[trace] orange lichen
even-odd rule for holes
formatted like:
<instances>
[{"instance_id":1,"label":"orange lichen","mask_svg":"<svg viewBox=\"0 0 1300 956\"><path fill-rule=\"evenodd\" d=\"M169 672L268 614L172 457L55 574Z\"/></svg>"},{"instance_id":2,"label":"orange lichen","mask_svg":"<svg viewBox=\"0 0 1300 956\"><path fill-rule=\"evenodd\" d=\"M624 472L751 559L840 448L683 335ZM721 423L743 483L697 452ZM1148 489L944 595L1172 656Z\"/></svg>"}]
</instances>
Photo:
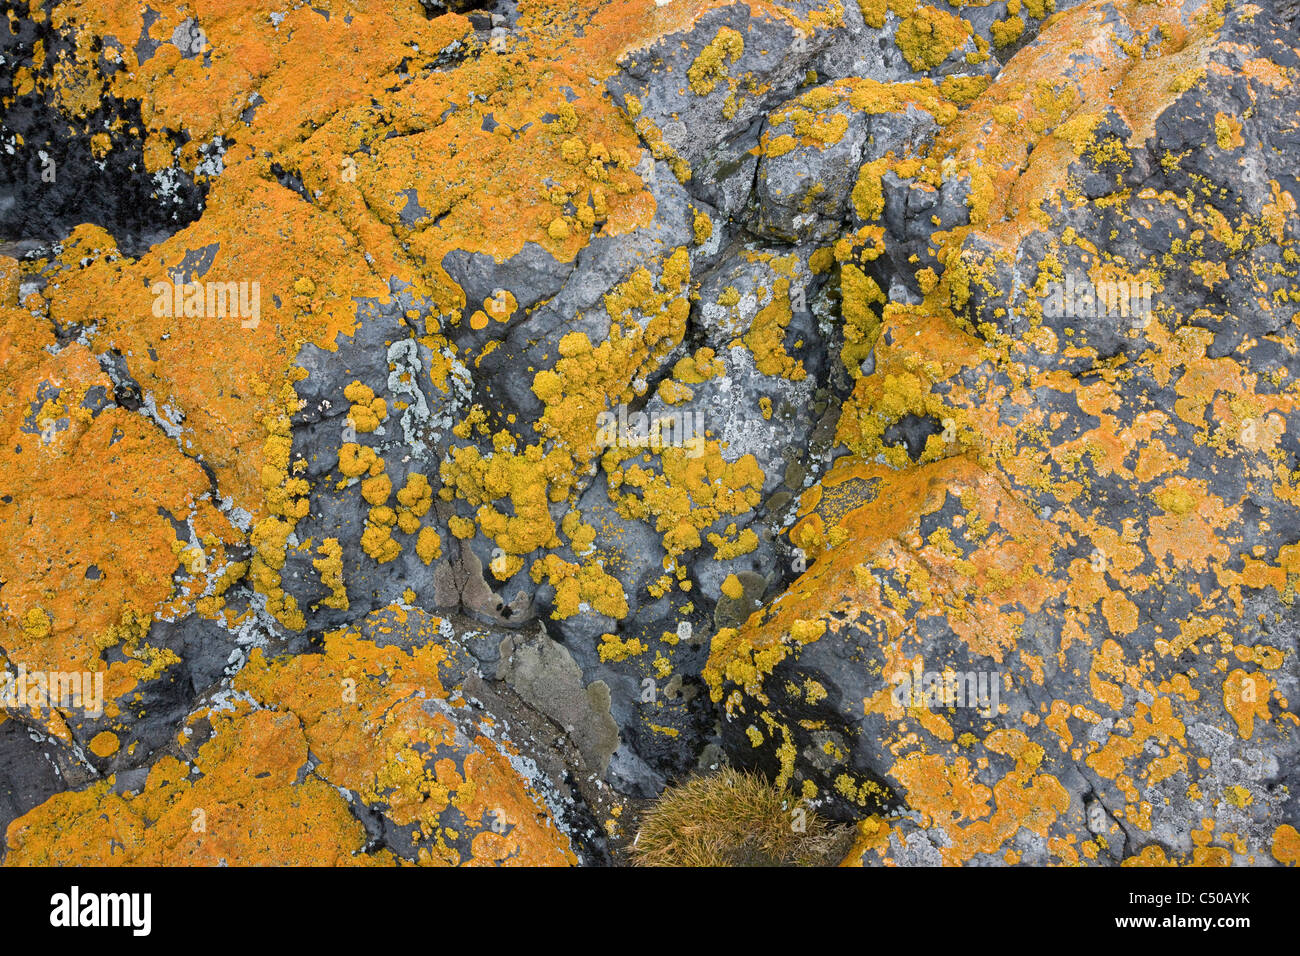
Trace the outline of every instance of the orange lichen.
<instances>
[{"instance_id":1,"label":"orange lichen","mask_svg":"<svg viewBox=\"0 0 1300 956\"><path fill-rule=\"evenodd\" d=\"M1300 865L1300 834L1292 824L1281 824L1275 830L1272 837L1271 851L1274 858L1279 862L1285 865L1292 866Z\"/></svg>"},{"instance_id":2,"label":"orange lichen","mask_svg":"<svg viewBox=\"0 0 1300 956\"><path fill-rule=\"evenodd\" d=\"M58 794L9 825L7 865L212 865L237 862L250 865L327 865L392 861L386 851L372 857L359 853L366 840L365 830L334 788L311 774L300 784L294 783L308 760L308 744L298 720L292 714L245 710L237 714L213 714L213 737L200 747L193 766L199 774L171 756L156 761L138 795L118 795L109 779L82 790Z\"/></svg>"}]
</instances>

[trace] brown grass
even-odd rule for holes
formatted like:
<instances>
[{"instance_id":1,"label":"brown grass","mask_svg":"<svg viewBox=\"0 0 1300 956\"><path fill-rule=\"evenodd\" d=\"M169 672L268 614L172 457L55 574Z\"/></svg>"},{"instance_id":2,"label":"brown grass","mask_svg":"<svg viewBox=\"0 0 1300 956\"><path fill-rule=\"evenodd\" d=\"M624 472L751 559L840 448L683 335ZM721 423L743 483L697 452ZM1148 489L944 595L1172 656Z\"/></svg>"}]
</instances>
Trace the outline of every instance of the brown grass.
<instances>
[{"instance_id":1,"label":"brown grass","mask_svg":"<svg viewBox=\"0 0 1300 956\"><path fill-rule=\"evenodd\" d=\"M798 802L794 795L776 788L761 776L727 769L716 774L697 778L667 790L642 816L636 843L628 850L635 866L713 867L718 866L821 866L838 864L852 842L852 827L829 822L805 808L800 832L795 812Z\"/></svg>"}]
</instances>

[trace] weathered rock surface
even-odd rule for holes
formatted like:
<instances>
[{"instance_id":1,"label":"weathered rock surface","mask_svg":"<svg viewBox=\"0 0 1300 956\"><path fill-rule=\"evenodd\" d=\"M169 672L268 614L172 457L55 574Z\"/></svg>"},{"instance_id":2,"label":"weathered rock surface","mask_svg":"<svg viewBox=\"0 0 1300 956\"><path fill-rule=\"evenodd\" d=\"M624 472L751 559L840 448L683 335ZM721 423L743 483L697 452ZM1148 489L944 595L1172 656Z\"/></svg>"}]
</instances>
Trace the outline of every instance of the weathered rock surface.
<instances>
[{"instance_id":1,"label":"weathered rock surface","mask_svg":"<svg viewBox=\"0 0 1300 956\"><path fill-rule=\"evenodd\" d=\"M763 771L827 816L859 823L851 861L872 864L1276 863L1296 861L1300 527L1296 5L1003 0L976 6L908 0L599 3L324 2L287 11L259 0L204 14L49 0L0 39L0 377L0 646L8 679L0 730L6 863L618 863L629 807L722 760Z\"/></svg>"}]
</instances>

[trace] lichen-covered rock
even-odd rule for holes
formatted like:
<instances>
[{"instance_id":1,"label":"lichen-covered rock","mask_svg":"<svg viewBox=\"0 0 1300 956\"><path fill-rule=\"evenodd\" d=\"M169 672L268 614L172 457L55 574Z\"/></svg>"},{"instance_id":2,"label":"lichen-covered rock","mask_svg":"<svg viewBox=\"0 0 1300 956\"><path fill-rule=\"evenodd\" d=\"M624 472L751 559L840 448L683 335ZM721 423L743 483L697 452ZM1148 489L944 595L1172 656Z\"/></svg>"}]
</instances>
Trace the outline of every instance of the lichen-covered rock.
<instances>
[{"instance_id":1,"label":"lichen-covered rock","mask_svg":"<svg viewBox=\"0 0 1300 956\"><path fill-rule=\"evenodd\" d=\"M498 4L361 0L284 9L269 0L239 0L211 10L33 0L1 32L0 116L0 662L4 668L0 790L7 863L621 863L628 807L723 761L761 771L820 815L858 825L849 863L1295 863L1299 551L1296 32L1293 5L1119 0L781 0Z\"/></svg>"},{"instance_id":2,"label":"lichen-covered rock","mask_svg":"<svg viewBox=\"0 0 1300 956\"><path fill-rule=\"evenodd\" d=\"M449 669L463 686L471 674L453 656L467 653L454 645L451 623L402 609L368 617L358 632L332 632L323 652L270 660L258 648L233 683L233 693L186 717L172 753L157 759L146 778L131 785L120 774L81 792L56 795L11 825L9 863L70 863L165 864L229 862L278 864L392 862L395 857L423 863L553 865L576 861L567 835L558 828L543 793L546 784L534 762L503 734L511 714L486 715L459 692L448 693L439 675Z\"/></svg>"},{"instance_id":3,"label":"lichen-covered rock","mask_svg":"<svg viewBox=\"0 0 1300 956\"><path fill-rule=\"evenodd\" d=\"M705 677L728 714L728 737L778 776L848 813L902 813L897 822L873 824L857 855L865 862L1271 862L1278 822L1295 818L1296 559L1294 317L1282 264L1294 259L1293 171L1269 142L1286 130L1237 118L1250 101L1286 102L1270 71L1295 61L1260 15L1249 27L1229 11L1155 21L1142 9L1090 4L1048 26L928 153L935 174L973 182L970 223L929 237L936 268L918 276L925 302L884 308L871 374L857 379L836 436L852 453L805 496L791 540L809 553L810 570L758 617L715 637ZM1125 46L1155 32L1180 38L1130 68ZM1061 76L1058 53L1085 35L1094 54ZM1247 41L1271 68L1235 72ZM1103 83L1110 62L1124 70L1127 94ZM1005 143L1018 165L993 160Z\"/></svg>"}]
</instances>

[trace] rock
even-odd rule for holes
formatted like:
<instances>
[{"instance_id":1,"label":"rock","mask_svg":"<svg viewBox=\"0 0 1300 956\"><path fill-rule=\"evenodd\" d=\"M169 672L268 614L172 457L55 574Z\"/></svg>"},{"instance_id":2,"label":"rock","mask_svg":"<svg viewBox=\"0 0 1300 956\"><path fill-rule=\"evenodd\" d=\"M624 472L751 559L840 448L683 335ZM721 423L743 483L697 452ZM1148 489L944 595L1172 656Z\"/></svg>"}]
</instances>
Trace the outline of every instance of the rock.
<instances>
[{"instance_id":1,"label":"rock","mask_svg":"<svg viewBox=\"0 0 1300 956\"><path fill-rule=\"evenodd\" d=\"M8 769L0 795L0 824L6 829L13 820L22 816L56 793L77 782L75 777L70 781L65 780L58 763L58 750L47 745L21 723L8 718L0 726L0 749Z\"/></svg>"},{"instance_id":2,"label":"rock","mask_svg":"<svg viewBox=\"0 0 1300 956\"><path fill-rule=\"evenodd\" d=\"M815 240L824 242L834 236L848 204L868 135L868 118L846 98L839 99L823 86L771 113L764 134L765 149L757 171L758 216L753 231L783 241ZM829 100L833 105L815 112L806 107ZM800 143L811 139L809 146Z\"/></svg>"},{"instance_id":3,"label":"rock","mask_svg":"<svg viewBox=\"0 0 1300 956\"><path fill-rule=\"evenodd\" d=\"M642 804L699 773L754 767L817 814L856 824L852 864L1263 864L1294 859L1299 514L1294 272L1297 255L1294 3L984 2L605 5L578 24L543 5L356 2L345 17L310 4L281 12L122 9L13 21L6 37L0 215L0 426L0 651L13 684L0 727L7 863L620 864Z\"/></svg>"},{"instance_id":4,"label":"rock","mask_svg":"<svg viewBox=\"0 0 1300 956\"><path fill-rule=\"evenodd\" d=\"M510 635L502 640L497 676L511 685L522 698L544 713L573 736L588 765L603 775L618 744L618 727L609 715L610 697L609 687L598 681L584 688L580 669L563 646L552 640L543 633L530 640L517 642Z\"/></svg>"},{"instance_id":5,"label":"rock","mask_svg":"<svg viewBox=\"0 0 1300 956\"><path fill-rule=\"evenodd\" d=\"M930 307L887 306L872 373L856 382L857 430L849 443L863 458L841 461L805 501L792 537L818 556L798 585L743 625L715 637L705 677L729 716L723 730L730 749L849 816L902 813L862 862L977 864L1148 861L1271 863L1276 820L1291 815L1290 734L1255 720L1289 706L1295 636L1285 609L1293 520L1263 530L1260 515L1291 513L1270 482L1248 478L1264 420L1278 437L1295 428L1266 384L1246 401L1275 411L1229 412L1214 383L1189 392L1201 369L1217 363L1213 381L1263 381L1248 350L1209 352L1216 332L1175 318L1205 311L1243 315L1266 337L1279 318L1232 302L1235 275L1271 251L1214 247L1225 273L1212 289L1196 281L1198 254L1175 244L1172 218L1189 213L1151 199L1120 206L1049 201L1014 255L1007 255L1002 222L978 220L958 242L972 325L988 336L1038 343L1006 361ZM1088 278L1099 266L1120 269L1119 288L1160 256L1175 257L1142 321L1088 311L1111 291ZM1041 159L1023 175L1041 183L1054 162L1086 183L1109 164L1142 172L1150 194L1179 195L1164 179L1185 177L1179 166L1132 161L1084 167L1103 150L1081 142L1079 158ZM1233 108L1214 96L1217 78L1139 120L1156 131L1180 128L1184 106L1223 117ZM1045 286L1017 301L1002 289L1028 290L1050 260L1081 279L1063 311L1033 308ZM1265 203L1202 184L1206 209L1228 208L1238 220L1262 216ZM1239 611L1220 585L1257 561L1275 568L1276 586L1242 587ZM1222 846L1173 822L1201 817L1226 819L1243 841ZM913 365L904 343L933 334L950 345L932 370ZM1220 623L1233 621L1232 648L1219 669L1204 666ZM1240 164L1271 177L1254 135L1235 146ZM989 93L1033 75L1034 63L1015 59ZM910 197L891 214L891 237L917 225ZM1175 341L1186 352L1167 378L1150 367ZM1230 18L1212 49L1225 50L1241 36ZM1114 141L1131 130L1102 122L1091 128ZM1159 466L1139 433L1150 434L1163 450ZM1126 358L1135 367L1121 379L1105 372ZM1210 501L1226 509L1210 524L1201 516ZM1278 444L1277 460L1293 468L1295 451ZM1198 535L1194 551L1172 543L1187 532ZM844 595L828 609L805 596ZM1219 430L1237 438L1211 446L1205 437ZM1037 391L1015 401L1013 380ZM1110 398L1075 404L1089 388ZM1048 49L1057 35L1049 28L1035 43ZM1075 238L1104 254L1080 256ZM970 798L980 809L952 811ZM888 453L901 438L906 456Z\"/></svg>"}]
</instances>

